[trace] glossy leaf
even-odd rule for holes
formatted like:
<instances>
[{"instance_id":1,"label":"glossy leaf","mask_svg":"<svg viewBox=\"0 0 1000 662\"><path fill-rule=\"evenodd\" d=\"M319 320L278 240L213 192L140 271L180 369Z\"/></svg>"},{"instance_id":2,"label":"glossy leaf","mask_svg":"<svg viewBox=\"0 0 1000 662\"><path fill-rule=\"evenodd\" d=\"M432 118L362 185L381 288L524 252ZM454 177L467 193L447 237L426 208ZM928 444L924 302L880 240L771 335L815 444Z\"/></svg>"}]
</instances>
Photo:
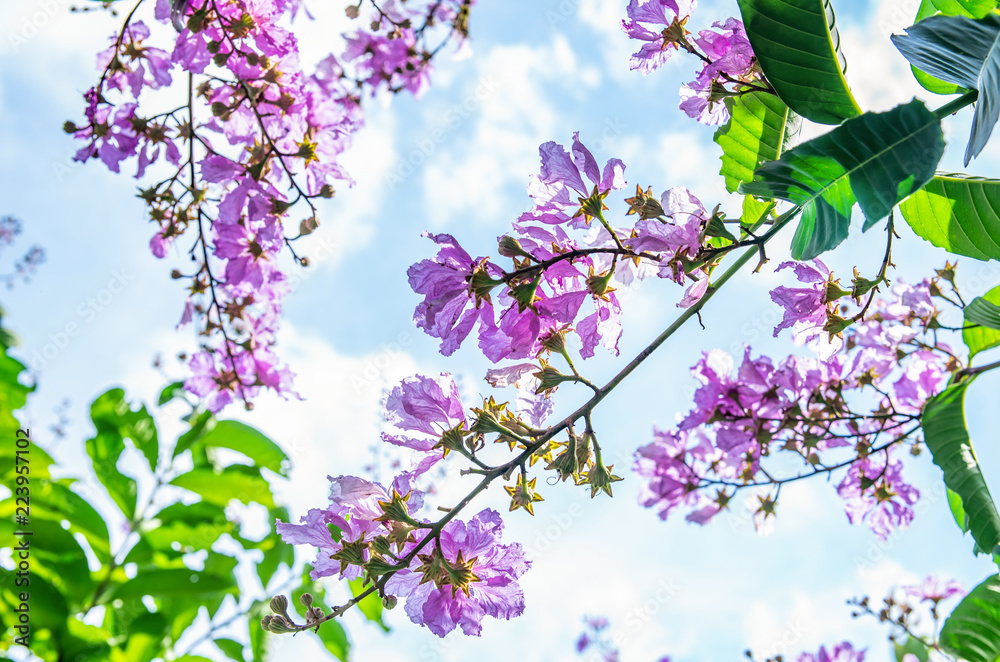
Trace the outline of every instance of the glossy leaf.
<instances>
[{"instance_id":1,"label":"glossy leaf","mask_svg":"<svg viewBox=\"0 0 1000 662\"><path fill-rule=\"evenodd\" d=\"M861 111L848 88L844 74L846 62L840 51L840 40L832 7L828 0L738 0L747 35L763 72L781 99L794 112L812 121L823 124L838 124L846 119L860 115Z\"/></svg>"},{"instance_id":2,"label":"glossy leaf","mask_svg":"<svg viewBox=\"0 0 1000 662\"><path fill-rule=\"evenodd\" d=\"M237 451L247 456L259 467L264 467L281 475L286 475L284 465L288 459L286 455L276 443L256 429L237 421L225 420L219 422L199 440L198 444L207 448L225 448Z\"/></svg>"},{"instance_id":3,"label":"glossy leaf","mask_svg":"<svg viewBox=\"0 0 1000 662\"><path fill-rule=\"evenodd\" d=\"M198 468L177 477L171 481L172 485L184 488L201 495L204 500L210 503L225 506L234 498L245 504L255 501L268 508L273 508L275 504L268 483L253 468L240 465L232 465L218 472L208 468Z\"/></svg>"},{"instance_id":4,"label":"glossy leaf","mask_svg":"<svg viewBox=\"0 0 1000 662\"><path fill-rule=\"evenodd\" d=\"M965 308L965 320L967 324L976 324L981 326L963 329L963 339L970 352L969 361L978 353L1000 345L1000 285L992 289L982 297L977 297Z\"/></svg>"},{"instance_id":5,"label":"glossy leaf","mask_svg":"<svg viewBox=\"0 0 1000 662\"><path fill-rule=\"evenodd\" d=\"M981 18L993 10L997 4L991 0L923 0L913 21L915 23L933 15L940 14L951 16L964 16L975 19ZM911 69L915 78L922 87L936 94L947 95L960 93L964 89L952 83L947 83L926 73L911 65Z\"/></svg>"},{"instance_id":6,"label":"glossy leaf","mask_svg":"<svg viewBox=\"0 0 1000 662\"><path fill-rule=\"evenodd\" d=\"M945 82L954 84L966 89L979 91L971 132L964 158L965 166L984 149L1000 114L1000 16L991 13L977 20L962 16L931 16L908 28L905 35L892 35L892 41L908 61L919 69Z\"/></svg>"},{"instance_id":7,"label":"glossy leaf","mask_svg":"<svg viewBox=\"0 0 1000 662\"><path fill-rule=\"evenodd\" d=\"M727 190L734 193L742 182L751 181L755 170L761 163L778 159L782 151L791 117L788 107L775 95L758 92L726 98L726 106L730 113L730 121L714 133L714 140L722 149L722 167L720 172L725 178Z\"/></svg>"},{"instance_id":8,"label":"glossy leaf","mask_svg":"<svg viewBox=\"0 0 1000 662\"><path fill-rule=\"evenodd\" d=\"M741 192L763 198L779 198L802 206L801 220L792 242L792 256L798 260L811 259L841 243L848 234L853 206L858 203L865 215L864 230L886 217L897 203L921 187L934 176L934 169L943 152L944 144L940 120L919 101L915 100L884 113L868 113L848 121L824 135L799 145L783 154L779 160L766 163L756 171L754 181L740 185Z\"/></svg>"},{"instance_id":9,"label":"glossy leaf","mask_svg":"<svg viewBox=\"0 0 1000 662\"><path fill-rule=\"evenodd\" d=\"M969 381L949 387L931 399L924 407L922 421L925 442L932 455L935 464L943 470L945 485L960 497L968 520L968 525L980 553L991 554L1000 542L1000 518L973 450L964 415L964 397Z\"/></svg>"},{"instance_id":10,"label":"glossy leaf","mask_svg":"<svg viewBox=\"0 0 1000 662\"><path fill-rule=\"evenodd\" d=\"M940 643L944 651L965 662L996 662L1000 657L1000 577L993 575L970 592L953 611L941 628Z\"/></svg>"},{"instance_id":11,"label":"glossy leaf","mask_svg":"<svg viewBox=\"0 0 1000 662\"><path fill-rule=\"evenodd\" d=\"M1000 180L977 177L968 175L939 173L921 190L914 194L900 205L902 215L916 234L933 244L955 254L967 256L982 260L1000 259Z\"/></svg>"}]
</instances>

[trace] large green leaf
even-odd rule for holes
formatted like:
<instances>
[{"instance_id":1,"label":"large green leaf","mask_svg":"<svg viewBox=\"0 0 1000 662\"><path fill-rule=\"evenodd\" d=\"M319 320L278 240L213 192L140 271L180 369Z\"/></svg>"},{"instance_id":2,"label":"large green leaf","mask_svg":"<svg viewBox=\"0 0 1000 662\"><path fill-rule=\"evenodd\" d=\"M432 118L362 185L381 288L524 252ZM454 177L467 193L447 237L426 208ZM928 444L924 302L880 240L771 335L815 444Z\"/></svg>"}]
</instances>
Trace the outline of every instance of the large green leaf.
<instances>
[{"instance_id":1,"label":"large green leaf","mask_svg":"<svg viewBox=\"0 0 1000 662\"><path fill-rule=\"evenodd\" d=\"M965 662L995 662L1000 659L1000 576L991 576L970 592L953 611L942 627L939 643L946 652Z\"/></svg>"},{"instance_id":2,"label":"large green leaf","mask_svg":"<svg viewBox=\"0 0 1000 662\"><path fill-rule=\"evenodd\" d=\"M991 554L1000 542L1000 518L974 453L964 417L964 396L970 382L966 381L949 387L928 401L923 410L922 421L925 443L931 452L934 462L943 470L945 485L960 496L966 515L968 528L971 532L979 552Z\"/></svg>"},{"instance_id":3,"label":"large green leaf","mask_svg":"<svg viewBox=\"0 0 1000 662\"><path fill-rule=\"evenodd\" d=\"M730 121L715 133L714 140L722 149L722 167L720 172L725 178L727 190L734 193L742 182L752 181L754 172L761 163L774 160L780 157L787 133L790 117L789 108L777 97L768 93L755 92L725 99L730 114Z\"/></svg>"},{"instance_id":4,"label":"large green leaf","mask_svg":"<svg viewBox=\"0 0 1000 662\"><path fill-rule=\"evenodd\" d=\"M125 447L121 435L115 431L111 432L100 432L86 442L85 447L92 460L95 474L127 519L131 520L135 515L137 488L135 480L120 473L117 467L117 462Z\"/></svg>"},{"instance_id":5,"label":"large green leaf","mask_svg":"<svg viewBox=\"0 0 1000 662\"><path fill-rule=\"evenodd\" d=\"M969 361L978 353L1000 345L1000 285L992 289L983 296L975 298L965 309L965 320L967 324L976 324L981 326L966 328L963 331L963 340L969 349L970 354Z\"/></svg>"},{"instance_id":6,"label":"large green leaf","mask_svg":"<svg viewBox=\"0 0 1000 662\"><path fill-rule=\"evenodd\" d=\"M917 99L884 113L870 113L851 119L824 135L799 145L783 154L779 160L766 163L757 170L754 181L740 185L741 192L763 198L777 198L790 201L802 207L801 219L792 244L792 256L798 260L811 259L841 243L848 233L852 208L857 202L866 216L864 230L885 218L897 203L921 187L933 177L935 166L943 153L944 143L940 120Z\"/></svg>"},{"instance_id":7,"label":"large green leaf","mask_svg":"<svg viewBox=\"0 0 1000 662\"><path fill-rule=\"evenodd\" d=\"M207 448L225 448L237 451L247 456L259 467L264 467L281 475L286 475L284 466L287 462L288 458L278 445L265 435L254 428L237 421L225 420L219 422L199 440L198 444Z\"/></svg>"},{"instance_id":8,"label":"large green leaf","mask_svg":"<svg viewBox=\"0 0 1000 662\"><path fill-rule=\"evenodd\" d=\"M953 16L964 16L975 19L981 18L996 8L996 3L992 0L922 0L913 22L918 23L925 18L938 14ZM951 83L947 83L926 73L911 65L911 69L915 78L922 87L936 94L948 95L959 93L963 88Z\"/></svg>"},{"instance_id":9,"label":"large green leaf","mask_svg":"<svg viewBox=\"0 0 1000 662\"><path fill-rule=\"evenodd\" d=\"M984 178L961 174L938 173L923 189L915 193L899 205L902 215L916 234L933 244L955 254L967 256L982 260L1000 259L1000 180Z\"/></svg>"},{"instance_id":10,"label":"large green leaf","mask_svg":"<svg viewBox=\"0 0 1000 662\"><path fill-rule=\"evenodd\" d=\"M979 94L969 141L964 158L965 166L983 150L1000 115L1000 24L1000 16L990 13L978 20L960 16L931 16L908 28L906 35L892 35L891 40L912 65L941 80L971 90L978 90Z\"/></svg>"},{"instance_id":11,"label":"large green leaf","mask_svg":"<svg viewBox=\"0 0 1000 662\"><path fill-rule=\"evenodd\" d=\"M738 0L748 37L762 70L779 97L796 113L812 121L824 124L838 124L846 119L860 115L861 111L848 88L844 74L846 63L840 51L840 40L832 7L828 0Z\"/></svg>"}]
</instances>

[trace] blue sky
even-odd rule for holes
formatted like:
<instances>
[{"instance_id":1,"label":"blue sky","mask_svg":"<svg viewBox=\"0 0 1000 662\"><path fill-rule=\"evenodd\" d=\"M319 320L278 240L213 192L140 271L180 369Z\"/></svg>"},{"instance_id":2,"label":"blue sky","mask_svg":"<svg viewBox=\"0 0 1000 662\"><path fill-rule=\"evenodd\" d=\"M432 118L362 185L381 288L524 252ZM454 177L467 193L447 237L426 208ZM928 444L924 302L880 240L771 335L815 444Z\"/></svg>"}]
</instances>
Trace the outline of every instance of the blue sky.
<instances>
[{"instance_id":1,"label":"blue sky","mask_svg":"<svg viewBox=\"0 0 1000 662\"><path fill-rule=\"evenodd\" d=\"M470 402L488 389L481 380L489 364L471 345L447 359L411 323L416 297L406 286L405 269L433 252L421 231L452 232L472 254L493 254L496 239L529 204L523 186L538 167L537 145L551 139L568 145L575 130L600 160L623 158L630 187L687 185L709 206L738 209L723 190L712 132L677 111L677 86L694 74L694 62L677 57L650 77L627 71L631 45L618 28L626 3L595 0L481 1L472 15L473 58L438 62L433 86L423 99L371 100L366 126L345 162L359 183L323 205L320 229L303 249L315 265L296 277L279 342L305 401L265 398L254 412L225 412L266 431L289 452L296 469L280 490L296 517L325 499L327 474L360 474L377 439L381 390L412 372L452 371ZM389 614L391 637L351 614L345 619L359 659L460 660L569 659L584 614L605 614L621 637L624 660L736 659L746 647L787 654L849 639L872 649L870 660L890 659L881 628L851 620L844 600L936 574L960 579L969 588L990 573L990 563L972 558L936 488L940 474L925 454L907 468L928 504L909 531L883 545L865 528L849 526L832 486L815 481L783 492L776 532L761 538L738 516L699 529L679 521L664 523L635 504L636 482L629 472L611 501L565 485L547 486L533 520L520 511L509 516L508 538L530 547L535 566L522 580L528 606L523 617L506 623L487 619L481 640L453 635L442 641L408 622L401 608ZM145 249L152 230L131 178L69 161L75 146L59 127L82 113L81 93L95 80L94 57L115 25L104 13L70 14L65 0L0 0L0 213L16 214L26 224L20 247L41 243L49 258L32 283L2 294L6 323L24 340L16 355L38 368L39 388L24 415L42 445L66 463L81 457L89 400L115 384L150 402L167 379L150 364L159 353L173 377L183 374L171 356L195 346L191 330L174 331L183 305L182 287L167 276L184 256L158 261ZM776 314L766 292L784 279L765 273L729 285L704 311L705 331L690 325L669 342L606 402L595 420L607 451L623 469L634 449L688 408L693 383L687 371L702 350L752 345L777 357L797 349L770 336ZM916 5L891 1L836 3L851 84L863 108L882 111L921 92L885 35L908 25ZM583 368L594 381L606 381L673 319L680 290L663 282L646 282L628 301L620 358L600 354ZM1000 485L1000 451L994 443L998 412L986 404L999 385L996 375L985 375L970 392L970 424L988 480ZM306 63L338 48L335 35L346 27L340 9L312 3L317 22L300 24ZM841 274L876 269L883 248L881 232L854 236L827 261ZM902 228L895 277L917 281L947 257ZM998 267L964 260L958 272L970 295L1000 283ZM971 112L948 122L950 148L941 169L958 171ZM702 3L688 26L704 27L735 12L735 3ZM316 643L304 636L279 640L281 653L315 657ZM51 439L55 408L68 397L69 436ZM999 151L990 147L968 172L996 174ZM561 409L574 409L586 394L565 387L558 394ZM469 489L453 476L441 489L441 504ZM495 489L472 507L508 508ZM178 410L164 409L163 436L176 431ZM786 252L788 233L769 252L775 266ZM59 343L69 323L80 333ZM23 32L34 19L36 35Z\"/></svg>"}]
</instances>

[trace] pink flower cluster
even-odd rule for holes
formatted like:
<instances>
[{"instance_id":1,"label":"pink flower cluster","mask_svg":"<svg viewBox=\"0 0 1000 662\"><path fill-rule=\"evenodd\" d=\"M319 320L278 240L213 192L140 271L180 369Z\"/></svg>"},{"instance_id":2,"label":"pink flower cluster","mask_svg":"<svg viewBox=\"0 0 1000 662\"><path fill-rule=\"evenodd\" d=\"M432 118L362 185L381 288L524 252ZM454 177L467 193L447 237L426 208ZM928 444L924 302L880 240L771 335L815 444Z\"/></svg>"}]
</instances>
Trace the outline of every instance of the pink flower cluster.
<instances>
[{"instance_id":1,"label":"pink flower cluster","mask_svg":"<svg viewBox=\"0 0 1000 662\"><path fill-rule=\"evenodd\" d=\"M349 476L331 478L331 493L328 507L311 509L299 524L276 522L276 530L286 543L310 545L318 550L311 578L337 576L348 579L378 575L376 568L384 569L399 566L402 559L419 546L426 553L416 555L409 564L396 570L386 583L384 594L405 600L405 611L413 622L425 626L441 638L458 627L467 635L480 635L482 621L486 616L507 619L520 615L524 608L524 595L516 580L531 566L519 544L501 544L503 523L497 511L485 509L466 522L455 518L444 525L433 544L422 544L431 532L429 521L413 519L411 524L386 518L382 504L402 503L413 518L422 506L422 493L412 489L411 475L401 474L388 490L376 483Z\"/></svg>"},{"instance_id":2,"label":"pink flower cluster","mask_svg":"<svg viewBox=\"0 0 1000 662\"><path fill-rule=\"evenodd\" d=\"M931 300L930 283L894 286L891 300L876 299L868 318L847 328L831 349L820 336L829 313L825 284L830 272L821 264L796 266L796 272L807 288L777 288L771 296L787 310L778 330L791 326L799 339L808 339L821 355L809 357L789 356L777 364L768 357L753 357L748 347L740 365L721 349L706 353L691 371L700 384L694 395L694 407L673 430L655 430L653 442L637 450L635 469L644 480L640 502L665 518L679 506L687 510L687 520L704 524L726 508L734 494L745 487L772 486L810 475L846 469L837 489L851 523L866 523L881 539L910 523L919 493L902 478L902 463L892 454L918 430L922 404L945 385L951 373L960 367L949 347L925 335L937 313ZM802 473L786 476L764 466L777 454L796 456L803 466ZM774 515L774 496L758 496L754 522L759 526Z\"/></svg>"},{"instance_id":3,"label":"pink flower cluster","mask_svg":"<svg viewBox=\"0 0 1000 662\"><path fill-rule=\"evenodd\" d=\"M201 267L193 274L174 273L176 278L190 278L192 285L180 324L201 319L207 340L191 359L186 388L205 399L212 412L237 399L249 403L263 387L281 394L292 394L292 375L272 351L287 280L278 258L291 241L312 231L318 225L316 199L333 197L335 182L352 182L337 161L363 123L359 96L364 87L421 93L428 83L431 57L425 43L431 25L449 26L445 38L464 39L471 0L401 3L391 0L373 11L371 27L353 31L343 54L327 56L310 76L303 71L296 36L284 25L300 8L295 0L193 0L172 6L170 0L157 0L154 18L178 30L171 47L154 47L150 28L131 14L110 48L97 57L102 80L86 93L86 126L66 125L83 144L75 159L99 159L114 172L134 157L138 179L154 166L167 177L140 192L157 227L149 248L161 259L190 228L198 235L187 250ZM185 74L188 103L160 113L141 112L143 90L170 87L178 73ZM309 207L295 237L288 230L293 208Z\"/></svg>"},{"instance_id":4,"label":"pink flower cluster","mask_svg":"<svg viewBox=\"0 0 1000 662\"><path fill-rule=\"evenodd\" d=\"M478 326L478 344L484 355L492 361L538 358L550 346L550 338L573 330L580 342L580 356L590 358L600 344L617 356L621 332L621 304L615 292L653 273L681 284L692 283L680 305L691 306L707 291L708 277L698 278L684 270L685 261L692 261L705 242L706 228L712 216L695 196L681 186L667 191L658 199L640 190L628 201L638 220L631 228L613 228L603 216L607 194L625 187L623 162L611 158L602 168L575 133L570 151L551 141L540 146L541 166L539 174L532 176L527 191L536 204L513 224L514 234L499 238L499 255L514 259L514 270L507 272L487 257L472 258L451 235L428 235L440 248L436 256L413 265L408 272L411 289L424 297L413 315L417 326L441 341L441 353L451 355Z\"/></svg>"},{"instance_id":5,"label":"pink flower cluster","mask_svg":"<svg viewBox=\"0 0 1000 662\"><path fill-rule=\"evenodd\" d=\"M680 92L681 101L679 106L688 116L708 125L723 125L729 120L729 113L723 102L724 98L739 93L745 84L754 82L759 72L755 65L756 61L742 22L731 17L723 23L717 22L709 29L700 31L697 37L688 40L690 34L684 26L696 5L695 0L648 0L631 0L627 8L628 20L623 20L622 27L629 37L642 43L640 50L633 54L630 61L630 68L647 74L663 65L674 51L682 49L702 60L702 67L695 80L682 85Z\"/></svg>"}]
</instances>

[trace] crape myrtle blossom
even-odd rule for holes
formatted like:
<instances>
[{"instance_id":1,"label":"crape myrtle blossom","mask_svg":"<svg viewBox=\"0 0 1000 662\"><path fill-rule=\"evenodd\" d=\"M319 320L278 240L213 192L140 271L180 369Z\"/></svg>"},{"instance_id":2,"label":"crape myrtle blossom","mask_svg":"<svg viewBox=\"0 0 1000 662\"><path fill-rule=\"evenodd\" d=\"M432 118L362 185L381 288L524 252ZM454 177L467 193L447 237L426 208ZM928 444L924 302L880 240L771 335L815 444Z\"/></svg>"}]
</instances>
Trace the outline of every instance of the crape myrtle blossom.
<instances>
[{"instance_id":1,"label":"crape myrtle blossom","mask_svg":"<svg viewBox=\"0 0 1000 662\"><path fill-rule=\"evenodd\" d=\"M653 441L636 452L635 470L643 479L639 503L655 509L663 520L681 506L690 522L705 523L727 508L736 490L773 487L814 473L843 471L837 490L850 523L865 523L881 540L912 522L919 492L902 478L902 462L892 454L902 444L915 445L923 403L942 389L961 366L950 347L928 334L938 313L930 301L931 281L916 285L896 284L890 300L874 299L869 319L846 327L838 350L828 355L790 356L777 363L766 357L753 357L748 347L739 366L729 354L718 349L707 352L691 371L699 383L694 395L694 408L671 430L654 429ZM789 303L779 329L790 325L817 326L826 317L825 291L830 282L830 273L821 264L796 266L801 279L815 286L797 291L781 288L774 300ZM785 475L766 467L777 453L793 454L804 467L799 474ZM767 491L755 497L755 523L762 524L774 515L776 495Z\"/></svg>"},{"instance_id":2,"label":"crape myrtle blossom","mask_svg":"<svg viewBox=\"0 0 1000 662\"><path fill-rule=\"evenodd\" d=\"M910 597L917 598L922 602L927 601L936 604L951 597L966 593L960 582L953 580L944 581L932 575L926 578L921 584L904 586L902 587L905 594Z\"/></svg>"},{"instance_id":3,"label":"crape myrtle blossom","mask_svg":"<svg viewBox=\"0 0 1000 662\"><path fill-rule=\"evenodd\" d=\"M403 558L412 558L407 566L394 572L384 583L383 595L405 600L405 611L412 621L441 637L459 627L465 635L480 636L485 616L506 619L520 616L524 609L524 594L517 580L531 566L520 544L501 544L503 523L498 513L490 509L483 510L466 522L456 518L446 523L433 543L425 544L430 530L411 517L422 505L421 494L411 490L410 475L404 474L395 479L389 491L376 483L349 476L333 477L328 508L313 508L296 524L276 522L276 530L286 543L317 547L317 556L311 576L313 580L334 575L347 579L377 575Z\"/></svg>"},{"instance_id":4,"label":"crape myrtle blossom","mask_svg":"<svg viewBox=\"0 0 1000 662\"><path fill-rule=\"evenodd\" d=\"M715 22L712 29L700 31L699 36L693 40L707 59L695 80L681 86L679 108L692 118L704 124L715 126L725 124L729 119L729 112L724 103L725 97L738 93L743 84L753 84L758 72L756 61L742 22L734 18L730 18L724 23ZM735 91L730 91L725 86L726 82L735 85Z\"/></svg>"},{"instance_id":5,"label":"crape myrtle blossom","mask_svg":"<svg viewBox=\"0 0 1000 662\"><path fill-rule=\"evenodd\" d=\"M418 460L413 470L416 475L422 474L439 461L449 449L447 436L458 435L458 441L469 430L470 425L465 416L465 408L459 396L457 385L450 374L442 373L436 377L417 375L406 378L386 394L384 402L385 418L392 428L391 432L383 432L381 438L385 442L417 451ZM402 433L416 431L417 435Z\"/></svg>"},{"instance_id":6,"label":"crape myrtle blossom","mask_svg":"<svg viewBox=\"0 0 1000 662\"><path fill-rule=\"evenodd\" d=\"M641 70L645 75L663 65L674 51L678 49L679 40L686 32L683 26L697 5L696 0L631 0L627 8L628 20L622 20L622 28L630 38L645 42L638 51L630 57L630 70Z\"/></svg>"},{"instance_id":7,"label":"crape myrtle blossom","mask_svg":"<svg viewBox=\"0 0 1000 662\"><path fill-rule=\"evenodd\" d=\"M824 646L821 646L818 652L814 654L810 653L802 653L796 658L796 662L864 662L867 649L856 650L850 642L845 641L835 645L829 650Z\"/></svg>"},{"instance_id":8,"label":"crape myrtle blossom","mask_svg":"<svg viewBox=\"0 0 1000 662\"><path fill-rule=\"evenodd\" d=\"M425 626L436 635L443 637L458 627L465 635L480 636L484 616L507 620L522 615L524 608L524 594L516 580L528 570L531 564L519 543L501 544L504 523L496 510L484 509L468 521L452 520L443 527L438 544L426 546L411 565L395 574L386 583L386 593L405 598L405 611L413 623ZM426 532L422 530L402 549L404 554L422 541Z\"/></svg>"},{"instance_id":9,"label":"crape myrtle blossom","mask_svg":"<svg viewBox=\"0 0 1000 662\"><path fill-rule=\"evenodd\" d=\"M420 94L428 85L432 54L449 40L466 41L471 0L388 2L371 7L371 21L360 21L360 6L347 9L359 27L347 35L345 52L324 57L311 74L300 60L298 40L287 26L300 7L299 0L192 0L181 3L159 0L144 5L162 25L152 29L135 10L96 61L102 77L85 95L84 125L67 122L64 128L82 143L75 157L79 162L97 158L115 173L134 161L136 179L154 172L164 178L139 190L155 226L149 250L158 258L187 251L198 266L187 272L175 270L172 277L191 282L181 324L197 321L202 343L191 362L186 388L204 398L213 412L236 400L248 407L261 388L292 396L292 376L273 352L287 281L278 258L287 247L296 263L306 266L290 243L318 227L317 200L333 197L335 185L354 183L338 161L364 122L360 101L366 90ZM183 84L188 102L176 108L152 109L147 91ZM190 233L196 235L184 246L177 242Z\"/></svg>"},{"instance_id":10,"label":"crape myrtle blossom","mask_svg":"<svg viewBox=\"0 0 1000 662\"><path fill-rule=\"evenodd\" d=\"M622 331L619 291L652 274L689 286L679 305L686 308L699 301L708 289L707 267L692 269L686 267L701 255L713 216L685 187L670 188L658 199L640 189L626 201L637 218L631 228L613 228L604 215L608 194L625 187L623 162L610 158L602 168L575 132L570 150L552 141L539 146L541 169L529 179L528 192L535 205L513 222L513 233L498 238L499 255L513 260L513 270L506 271L488 257L473 257L449 234L424 234L440 247L435 257L414 264L407 271L411 288L424 297L414 312L414 322L432 337L441 338L441 354L450 355L477 329L478 347L490 361L539 359L547 352L564 353L567 333L578 337L580 357L591 358L599 345L616 355Z\"/></svg>"}]
</instances>

